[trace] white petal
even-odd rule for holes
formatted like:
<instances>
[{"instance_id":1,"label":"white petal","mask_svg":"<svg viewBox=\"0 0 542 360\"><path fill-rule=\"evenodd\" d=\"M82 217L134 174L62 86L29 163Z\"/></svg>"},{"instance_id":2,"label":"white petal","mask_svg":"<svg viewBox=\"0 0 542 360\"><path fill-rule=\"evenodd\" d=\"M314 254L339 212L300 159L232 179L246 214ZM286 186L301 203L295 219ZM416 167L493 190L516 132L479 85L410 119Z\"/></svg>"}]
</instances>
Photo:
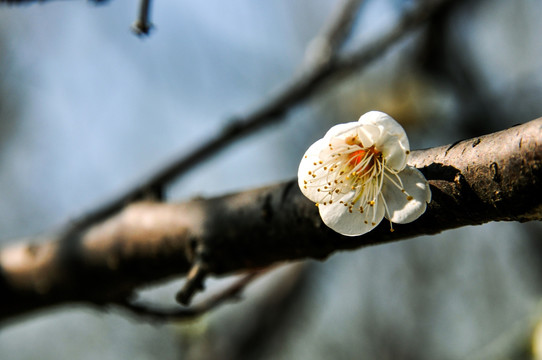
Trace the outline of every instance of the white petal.
<instances>
[{"instance_id":1,"label":"white petal","mask_svg":"<svg viewBox=\"0 0 542 360\"><path fill-rule=\"evenodd\" d=\"M336 153L336 152L342 148L343 149L347 146L345 143L344 139L341 139L337 137L333 137L329 138L324 138L325 144L323 148L319 154L319 158L324 161L329 160L331 155Z\"/></svg>"},{"instance_id":2,"label":"white petal","mask_svg":"<svg viewBox=\"0 0 542 360\"><path fill-rule=\"evenodd\" d=\"M429 186L426 179L420 171L408 165L405 169L397 174L400 178L406 192L405 194L389 180L385 181L383 186L382 193L388 207L389 213L389 218L392 222L402 224L411 222L415 220L425 212L427 203L431 201L431 194ZM408 194L413 198L408 200Z\"/></svg>"},{"instance_id":3,"label":"white petal","mask_svg":"<svg viewBox=\"0 0 542 360\"><path fill-rule=\"evenodd\" d=\"M401 170L406 166L407 156L408 149L405 149L402 145L397 136L387 133L378 140L377 145L375 145L377 149L381 151L383 155L386 162L386 166L397 171Z\"/></svg>"},{"instance_id":4,"label":"white petal","mask_svg":"<svg viewBox=\"0 0 542 360\"><path fill-rule=\"evenodd\" d=\"M378 202L373 207L366 207L366 210L362 213L353 209L352 213L349 212L347 207L340 203L334 202L333 204L323 205L319 206L320 215L324 223L333 230L343 235L350 236L356 236L364 234L372 230L380 223L384 216L385 212L384 205ZM343 198L345 200L351 198L353 194L349 194Z\"/></svg>"},{"instance_id":5,"label":"white petal","mask_svg":"<svg viewBox=\"0 0 542 360\"><path fill-rule=\"evenodd\" d=\"M317 186L308 186L313 179L311 175L309 175L309 170L312 174L315 168L314 163L320 161L319 155L322 150L326 146L326 142L324 139L320 139L310 146L302 158L298 170L298 184L302 192L306 197L315 202L319 202L324 194L317 192ZM307 184L304 184L306 180Z\"/></svg>"},{"instance_id":6,"label":"white petal","mask_svg":"<svg viewBox=\"0 0 542 360\"><path fill-rule=\"evenodd\" d=\"M404 149L409 150L409 144L407 136L402 126L394 119L390 116L382 112L378 111L370 111L361 116L358 121L360 124L377 126L381 128L391 135L396 136L401 145Z\"/></svg>"},{"instance_id":7,"label":"white petal","mask_svg":"<svg viewBox=\"0 0 542 360\"><path fill-rule=\"evenodd\" d=\"M381 136L382 130L377 126L369 124L366 124L361 126L357 129L357 133L361 142L364 147L370 147L374 145L378 142Z\"/></svg>"},{"instance_id":8,"label":"white petal","mask_svg":"<svg viewBox=\"0 0 542 360\"><path fill-rule=\"evenodd\" d=\"M349 135L349 133L360 126L361 125L357 122L347 122L349 123L344 123L338 124L334 126L329 130L328 131L323 138L324 139L330 139L330 138L335 136L339 136L343 138Z\"/></svg>"}]
</instances>

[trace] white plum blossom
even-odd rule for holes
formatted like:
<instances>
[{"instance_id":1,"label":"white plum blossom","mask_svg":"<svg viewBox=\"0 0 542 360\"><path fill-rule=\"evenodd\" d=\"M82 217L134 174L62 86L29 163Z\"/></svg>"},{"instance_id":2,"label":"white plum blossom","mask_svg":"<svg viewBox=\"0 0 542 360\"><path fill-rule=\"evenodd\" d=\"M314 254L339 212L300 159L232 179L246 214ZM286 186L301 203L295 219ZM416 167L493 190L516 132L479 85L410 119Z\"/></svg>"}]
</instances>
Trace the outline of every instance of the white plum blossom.
<instances>
[{"instance_id":1,"label":"white plum blossom","mask_svg":"<svg viewBox=\"0 0 542 360\"><path fill-rule=\"evenodd\" d=\"M392 222L402 224L412 222L424 213L431 198L431 193L426 179L420 171L406 164L410 152L408 139L404 130L393 118L383 112L371 111L361 116L358 121L333 126L322 138L309 147L301 161L298 172L298 184L303 194L317 205L323 222L338 233L349 236L357 236L370 231L386 217L390 222L391 231L393 231Z\"/></svg>"}]
</instances>

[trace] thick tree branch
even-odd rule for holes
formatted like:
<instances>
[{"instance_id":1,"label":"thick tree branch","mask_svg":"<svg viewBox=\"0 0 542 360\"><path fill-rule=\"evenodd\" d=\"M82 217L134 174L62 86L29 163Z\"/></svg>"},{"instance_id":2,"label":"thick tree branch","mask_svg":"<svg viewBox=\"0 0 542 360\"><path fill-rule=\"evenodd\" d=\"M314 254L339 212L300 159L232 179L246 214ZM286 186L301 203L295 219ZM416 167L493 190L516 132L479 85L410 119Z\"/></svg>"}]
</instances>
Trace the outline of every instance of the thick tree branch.
<instances>
[{"instance_id":1,"label":"thick tree branch","mask_svg":"<svg viewBox=\"0 0 542 360\"><path fill-rule=\"evenodd\" d=\"M360 237L344 237L327 228L321 221L316 207L300 193L295 180L273 186L216 198L195 200L178 204L167 204L147 201L133 204L122 211L87 229L76 228L33 245L23 242L8 247L0 252L0 320L38 309L69 302L116 303L128 297L136 287L187 273L195 259L198 248L205 248L205 259L210 273L217 275L264 267L274 263L309 258L324 259L334 252L405 239L420 235L437 233L449 229L495 221L525 221L542 219L542 118L504 131L446 146L412 152L409 163L422 171L430 181L433 197L425 214L413 223L395 226L395 232L390 232L388 224L382 224L373 231Z\"/></svg>"}]
</instances>

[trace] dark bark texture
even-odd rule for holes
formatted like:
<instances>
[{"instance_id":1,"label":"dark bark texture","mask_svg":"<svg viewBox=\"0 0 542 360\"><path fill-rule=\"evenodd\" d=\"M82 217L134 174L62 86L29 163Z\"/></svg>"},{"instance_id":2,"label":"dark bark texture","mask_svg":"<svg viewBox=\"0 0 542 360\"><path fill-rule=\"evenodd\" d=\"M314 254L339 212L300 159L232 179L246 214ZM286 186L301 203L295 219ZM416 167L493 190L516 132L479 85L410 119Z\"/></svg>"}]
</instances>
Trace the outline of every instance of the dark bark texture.
<instances>
[{"instance_id":1,"label":"dark bark texture","mask_svg":"<svg viewBox=\"0 0 542 360\"><path fill-rule=\"evenodd\" d=\"M343 237L322 224L316 206L302 195L295 180L259 189L208 199L199 199L183 203L137 202L90 228L74 225L62 232L33 244L20 240L0 251L0 319L12 318L38 309L69 302L81 302L100 305L120 302L129 297L135 288L168 278L187 274L197 259L205 264L207 273L218 275L265 267L273 263L311 258L323 260L338 250L350 250L430 234L467 225L477 225L492 221L526 221L542 219L542 118L500 132L440 147L412 152L408 162L422 171L431 184L432 200L425 214L411 224L394 225L395 231L391 233L385 220L374 231L358 237Z\"/></svg>"}]
</instances>

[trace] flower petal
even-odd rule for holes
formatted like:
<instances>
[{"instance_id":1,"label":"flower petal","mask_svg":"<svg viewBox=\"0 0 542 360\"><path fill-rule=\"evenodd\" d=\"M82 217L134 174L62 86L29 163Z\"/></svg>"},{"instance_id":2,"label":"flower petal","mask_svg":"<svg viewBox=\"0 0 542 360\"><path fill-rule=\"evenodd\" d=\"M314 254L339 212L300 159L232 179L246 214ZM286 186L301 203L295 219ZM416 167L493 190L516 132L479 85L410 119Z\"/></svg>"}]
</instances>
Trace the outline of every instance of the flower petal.
<instances>
[{"instance_id":1,"label":"flower petal","mask_svg":"<svg viewBox=\"0 0 542 360\"><path fill-rule=\"evenodd\" d=\"M399 171L405 167L406 163L407 155L409 151L409 144L408 139L404 130L400 124L387 114L377 111L371 111L361 116L358 122L363 125L359 128L363 129L358 131L358 133L364 133L366 140L369 144L363 146L370 146L374 144L377 149L383 153L386 164L389 168Z\"/></svg>"},{"instance_id":2,"label":"flower petal","mask_svg":"<svg viewBox=\"0 0 542 360\"><path fill-rule=\"evenodd\" d=\"M402 192L400 188L395 185L388 179L385 180L382 190L382 194L385 199L389 212L388 217L391 222L402 224L412 222L422 215L425 212L427 203L431 201L431 192L426 179L420 171L413 167L408 166L396 175L390 175L392 178L399 177L406 192ZM394 181L399 182L395 178Z\"/></svg>"},{"instance_id":3,"label":"flower petal","mask_svg":"<svg viewBox=\"0 0 542 360\"><path fill-rule=\"evenodd\" d=\"M382 130L380 127L373 125L368 124L366 125L360 125L357 129L357 134L364 148L365 147L371 147L377 143L381 136Z\"/></svg>"},{"instance_id":4,"label":"flower petal","mask_svg":"<svg viewBox=\"0 0 542 360\"><path fill-rule=\"evenodd\" d=\"M334 126L324 135L323 139L329 139L332 137L338 136L342 138L344 138L349 135L349 133L360 126L361 125L357 122L347 122L349 123L344 123L338 124Z\"/></svg>"},{"instance_id":5,"label":"flower petal","mask_svg":"<svg viewBox=\"0 0 542 360\"><path fill-rule=\"evenodd\" d=\"M360 124L367 125L372 125L377 126L384 130L391 135L396 136L401 145L404 149L409 150L409 144L408 139L406 133L401 125L394 119L390 116L382 112L378 111L370 111L361 116L358 121Z\"/></svg>"},{"instance_id":6,"label":"flower petal","mask_svg":"<svg viewBox=\"0 0 542 360\"><path fill-rule=\"evenodd\" d=\"M319 155L322 150L326 145L327 141L320 139L310 146L308 150L305 153L300 163L298 170L298 184L302 192L306 197L315 202L319 202L323 198L323 194L321 192L317 192L317 186L310 186L310 183L313 179L312 175L311 175L314 170L314 163L320 161Z\"/></svg>"},{"instance_id":7,"label":"flower petal","mask_svg":"<svg viewBox=\"0 0 542 360\"><path fill-rule=\"evenodd\" d=\"M383 204L377 201L373 207L366 207L365 211L362 213L354 208L351 214L348 210L348 207L341 203L335 202L333 204L323 205L319 206L320 215L324 223L333 230L343 235L350 236L356 236L364 234L375 228L383 219L385 212ZM352 199L353 193L343 196L343 200Z\"/></svg>"},{"instance_id":8,"label":"flower petal","mask_svg":"<svg viewBox=\"0 0 542 360\"><path fill-rule=\"evenodd\" d=\"M397 171L403 170L406 165L407 157L409 150L404 148L396 135L392 135L386 132L379 140L375 145L376 148L381 151L383 155L386 162L386 166Z\"/></svg>"}]
</instances>

